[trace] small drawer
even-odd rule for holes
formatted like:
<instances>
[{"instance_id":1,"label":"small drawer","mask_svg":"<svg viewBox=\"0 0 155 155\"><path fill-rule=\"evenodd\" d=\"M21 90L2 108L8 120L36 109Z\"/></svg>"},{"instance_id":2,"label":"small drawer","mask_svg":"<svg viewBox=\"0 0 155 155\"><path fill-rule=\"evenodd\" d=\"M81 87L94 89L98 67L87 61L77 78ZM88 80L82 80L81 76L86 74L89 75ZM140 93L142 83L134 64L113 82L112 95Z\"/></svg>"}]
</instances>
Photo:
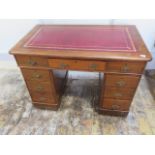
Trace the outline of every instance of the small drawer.
<instances>
[{"instance_id":1,"label":"small drawer","mask_svg":"<svg viewBox=\"0 0 155 155\"><path fill-rule=\"evenodd\" d=\"M40 82L40 83L36 81L26 81L27 85L29 90L34 92L41 93L41 94L44 93L52 93L53 92L52 89L52 84L49 82Z\"/></svg>"},{"instance_id":2,"label":"small drawer","mask_svg":"<svg viewBox=\"0 0 155 155\"><path fill-rule=\"evenodd\" d=\"M50 78L49 71L45 70L32 69L22 68L21 69L21 70L23 74L25 79L28 80L42 81L46 82L50 80Z\"/></svg>"},{"instance_id":3,"label":"small drawer","mask_svg":"<svg viewBox=\"0 0 155 155\"><path fill-rule=\"evenodd\" d=\"M145 66L146 63L144 62L124 62L126 61L122 62L117 62L118 61L114 62L107 62L106 71L109 72L113 72L128 73L135 73L139 74L137 73L141 74L143 73Z\"/></svg>"},{"instance_id":4,"label":"small drawer","mask_svg":"<svg viewBox=\"0 0 155 155\"><path fill-rule=\"evenodd\" d=\"M129 89L131 88L126 89L122 89L121 87L121 89L114 87L106 87L104 91L104 97L108 98L123 99L128 99L126 100L131 99L132 99L133 96L135 92L135 89Z\"/></svg>"},{"instance_id":5,"label":"small drawer","mask_svg":"<svg viewBox=\"0 0 155 155\"><path fill-rule=\"evenodd\" d=\"M56 101L54 97L54 94L48 93L44 93L30 92L31 96L33 102L38 102L46 104L46 103L55 104L56 104Z\"/></svg>"},{"instance_id":6,"label":"small drawer","mask_svg":"<svg viewBox=\"0 0 155 155\"><path fill-rule=\"evenodd\" d=\"M91 71L104 71L106 66L106 62L100 61L96 61L80 60L76 60L60 59L49 59L48 62L50 67L58 69L73 70L84 70L88 71L86 70Z\"/></svg>"},{"instance_id":7,"label":"small drawer","mask_svg":"<svg viewBox=\"0 0 155 155\"><path fill-rule=\"evenodd\" d=\"M125 88L136 88L139 82L141 76L132 76L116 74L106 74L105 77L105 86L110 87Z\"/></svg>"},{"instance_id":8,"label":"small drawer","mask_svg":"<svg viewBox=\"0 0 155 155\"><path fill-rule=\"evenodd\" d=\"M47 59L42 57L30 56L25 56L17 55L19 56L15 56L19 66L24 66L39 67L47 67L48 66Z\"/></svg>"},{"instance_id":9,"label":"small drawer","mask_svg":"<svg viewBox=\"0 0 155 155\"><path fill-rule=\"evenodd\" d=\"M130 106L131 102L130 100L122 100L108 99L104 99L102 104L102 108L112 110L124 111L128 111Z\"/></svg>"}]
</instances>

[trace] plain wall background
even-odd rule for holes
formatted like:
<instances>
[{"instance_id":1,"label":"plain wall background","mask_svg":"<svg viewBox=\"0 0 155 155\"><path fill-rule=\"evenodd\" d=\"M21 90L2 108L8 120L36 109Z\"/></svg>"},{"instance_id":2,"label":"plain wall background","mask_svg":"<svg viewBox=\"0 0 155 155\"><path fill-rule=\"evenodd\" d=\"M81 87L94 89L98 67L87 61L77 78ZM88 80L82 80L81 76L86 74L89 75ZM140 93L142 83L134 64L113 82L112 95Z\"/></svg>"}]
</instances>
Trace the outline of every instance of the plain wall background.
<instances>
[{"instance_id":1,"label":"plain wall background","mask_svg":"<svg viewBox=\"0 0 155 155\"><path fill-rule=\"evenodd\" d=\"M8 53L9 49L13 46L29 31L36 25L39 24L129 24L136 25L148 48L151 53L152 53L153 57L153 61L148 64L147 68L150 69L155 69L155 46L154 48L155 40L155 19L153 20L139 20L141 19L133 20L128 20L126 19L122 20L118 19L94 20L76 20L68 19L64 20L58 19L57 20L53 19L35 19L31 20L27 19L10 19L12 20L6 19L1 19L0 22L0 56L2 59L2 55L8 55Z\"/></svg>"}]
</instances>

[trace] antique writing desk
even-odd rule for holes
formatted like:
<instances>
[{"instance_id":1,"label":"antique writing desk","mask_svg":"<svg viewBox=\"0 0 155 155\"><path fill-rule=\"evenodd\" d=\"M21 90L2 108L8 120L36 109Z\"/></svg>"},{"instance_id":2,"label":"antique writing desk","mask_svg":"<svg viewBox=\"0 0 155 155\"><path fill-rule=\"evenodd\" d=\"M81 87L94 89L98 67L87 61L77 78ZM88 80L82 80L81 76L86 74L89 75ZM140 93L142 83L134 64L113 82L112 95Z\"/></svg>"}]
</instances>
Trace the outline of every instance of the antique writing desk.
<instances>
[{"instance_id":1,"label":"antique writing desk","mask_svg":"<svg viewBox=\"0 0 155 155\"><path fill-rule=\"evenodd\" d=\"M127 115L138 84L147 62L147 61L151 60L151 56L146 47L135 26L89 26L87 25L83 26L75 25L38 25L20 41L15 47L11 49L10 53L14 55L17 62L21 70L34 105L39 107L57 110L60 104L60 99L64 85L68 70L72 70L96 72L104 73L104 78L100 75L101 84L100 82L101 89L100 94L100 101L96 108L99 112L104 114Z\"/></svg>"}]
</instances>

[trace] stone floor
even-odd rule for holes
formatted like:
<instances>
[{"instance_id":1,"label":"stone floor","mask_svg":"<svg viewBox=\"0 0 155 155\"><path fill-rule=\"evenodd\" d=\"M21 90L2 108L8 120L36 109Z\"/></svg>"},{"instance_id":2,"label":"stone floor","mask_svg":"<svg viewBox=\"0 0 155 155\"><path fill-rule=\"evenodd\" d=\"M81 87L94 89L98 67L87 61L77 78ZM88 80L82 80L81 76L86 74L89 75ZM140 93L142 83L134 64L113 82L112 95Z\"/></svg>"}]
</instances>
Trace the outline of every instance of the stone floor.
<instances>
[{"instance_id":1,"label":"stone floor","mask_svg":"<svg viewBox=\"0 0 155 155\"><path fill-rule=\"evenodd\" d=\"M143 76L140 83L133 101L132 104L129 115L126 117L115 117L100 115L94 112L93 108L98 98L98 73L90 74L86 73L84 74L78 73L70 74L69 78L64 95L63 95L60 109L57 112L48 110L43 110L35 108L32 104L26 87L21 74L18 69L1 69L0 72L0 134L40 134L38 135L46 134L51 134L49 135L57 134L84 134L88 135L93 134L110 134L114 135L121 134L155 134L155 102L154 95L150 89L152 85L149 80L150 76ZM152 82L155 82L153 79Z\"/></svg>"},{"instance_id":2,"label":"stone floor","mask_svg":"<svg viewBox=\"0 0 155 155\"><path fill-rule=\"evenodd\" d=\"M152 93L153 98L155 99L155 70L147 70L145 73L148 85L149 88L151 93Z\"/></svg>"}]
</instances>

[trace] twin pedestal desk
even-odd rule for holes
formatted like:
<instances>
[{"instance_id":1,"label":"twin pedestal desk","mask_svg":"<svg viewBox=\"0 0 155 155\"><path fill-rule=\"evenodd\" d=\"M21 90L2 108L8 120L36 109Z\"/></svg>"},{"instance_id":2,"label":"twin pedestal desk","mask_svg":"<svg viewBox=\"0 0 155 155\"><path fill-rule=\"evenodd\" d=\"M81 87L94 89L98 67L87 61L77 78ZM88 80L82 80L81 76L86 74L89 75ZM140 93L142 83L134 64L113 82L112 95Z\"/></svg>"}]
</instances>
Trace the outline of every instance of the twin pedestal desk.
<instances>
[{"instance_id":1,"label":"twin pedestal desk","mask_svg":"<svg viewBox=\"0 0 155 155\"><path fill-rule=\"evenodd\" d=\"M10 50L10 53L14 55L23 75L33 103L36 107L45 108L56 110L59 109L60 101L67 76L68 70L96 72L104 73L104 78L100 75L100 84L101 90L99 96L100 96L100 100L95 109L100 113L114 115L126 116L127 115L137 87L147 62L151 60L151 56L144 43L135 26L115 25L66 25L38 25L30 32Z\"/></svg>"}]
</instances>

